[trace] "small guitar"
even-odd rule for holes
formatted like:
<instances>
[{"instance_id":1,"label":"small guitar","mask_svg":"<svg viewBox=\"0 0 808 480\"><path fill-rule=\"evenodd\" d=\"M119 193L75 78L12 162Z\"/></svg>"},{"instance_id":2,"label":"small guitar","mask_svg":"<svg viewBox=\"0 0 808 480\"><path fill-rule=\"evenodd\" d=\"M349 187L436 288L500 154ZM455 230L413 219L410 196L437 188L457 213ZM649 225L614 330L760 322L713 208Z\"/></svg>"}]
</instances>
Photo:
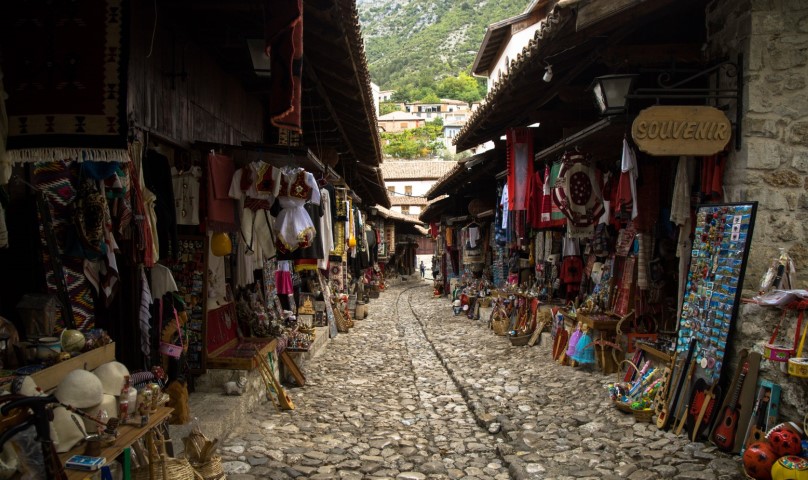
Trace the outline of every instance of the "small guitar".
<instances>
[{"instance_id":1,"label":"small guitar","mask_svg":"<svg viewBox=\"0 0 808 480\"><path fill-rule=\"evenodd\" d=\"M740 411L738 400L747 374L749 370L749 363L747 360L744 365L738 379L730 402L724 410L719 418L719 422L716 427L712 437L713 441L718 448L724 451L731 451L734 445Z\"/></svg>"},{"instance_id":2,"label":"small guitar","mask_svg":"<svg viewBox=\"0 0 808 480\"><path fill-rule=\"evenodd\" d=\"M761 440L765 437L765 433L766 422L769 405L771 398L771 389L762 385L758 393L757 402L752 414L753 422L751 422L747 435L745 446L747 448L753 443Z\"/></svg>"}]
</instances>

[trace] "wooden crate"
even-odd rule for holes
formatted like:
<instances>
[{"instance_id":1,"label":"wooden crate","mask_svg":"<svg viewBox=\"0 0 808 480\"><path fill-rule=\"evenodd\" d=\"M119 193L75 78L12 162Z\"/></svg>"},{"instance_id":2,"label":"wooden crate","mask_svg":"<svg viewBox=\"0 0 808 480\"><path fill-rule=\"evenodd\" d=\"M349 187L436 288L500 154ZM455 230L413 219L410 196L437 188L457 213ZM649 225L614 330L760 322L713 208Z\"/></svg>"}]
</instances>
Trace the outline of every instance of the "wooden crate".
<instances>
[{"instance_id":1,"label":"wooden crate","mask_svg":"<svg viewBox=\"0 0 808 480\"><path fill-rule=\"evenodd\" d=\"M45 391L55 388L67 374L76 369L85 369L90 371L105 363L115 360L115 342L109 344L89 351L76 356L34 373L31 376L38 387Z\"/></svg>"}]
</instances>

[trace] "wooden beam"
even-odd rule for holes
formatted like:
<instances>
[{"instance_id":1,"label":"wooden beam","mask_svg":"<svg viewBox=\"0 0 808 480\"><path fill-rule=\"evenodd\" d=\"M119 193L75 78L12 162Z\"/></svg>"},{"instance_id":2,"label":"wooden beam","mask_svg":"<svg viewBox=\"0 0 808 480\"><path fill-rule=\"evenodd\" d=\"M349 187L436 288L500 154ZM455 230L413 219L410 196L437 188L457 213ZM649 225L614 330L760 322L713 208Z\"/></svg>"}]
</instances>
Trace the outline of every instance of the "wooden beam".
<instances>
[{"instance_id":1,"label":"wooden beam","mask_svg":"<svg viewBox=\"0 0 808 480\"><path fill-rule=\"evenodd\" d=\"M668 66L672 63L699 64L705 63L699 44L665 44L643 45L614 45L607 48L602 55L602 62L611 67L621 66L640 67Z\"/></svg>"}]
</instances>

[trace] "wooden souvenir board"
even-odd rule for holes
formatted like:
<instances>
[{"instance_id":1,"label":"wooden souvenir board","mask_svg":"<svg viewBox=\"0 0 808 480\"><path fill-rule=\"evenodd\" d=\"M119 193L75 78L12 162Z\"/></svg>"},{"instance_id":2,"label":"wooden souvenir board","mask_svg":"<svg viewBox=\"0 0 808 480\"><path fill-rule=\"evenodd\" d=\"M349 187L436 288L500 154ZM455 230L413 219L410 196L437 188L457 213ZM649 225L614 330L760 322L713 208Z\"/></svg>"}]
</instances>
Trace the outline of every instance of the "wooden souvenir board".
<instances>
[{"instance_id":1,"label":"wooden souvenir board","mask_svg":"<svg viewBox=\"0 0 808 480\"><path fill-rule=\"evenodd\" d=\"M703 205L696 208L695 232L678 329L677 349L680 353L686 351L692 337L696 340L695 358L697 366L694 378L702 378L709 384L720 377L727 348L729 344L740 304L742 285L752 238L757 202Z\"/></svg>"},{"instance_id":2,"label":"wooden souvenir board","mask_svg":"<svg viewBox=\"0 0 808 480\"><path fill-rule=\"evenodd\" d=\"M208 246L207 237L203 235L178 235L179 253L176 260L170 259L161 260L171 271L178 288L189 310L188 319L185 328L188 340L187 361L191 374L203 374L206 370L206 313L207 258Z\"/></svg>"},{"instance_id":3,"label":"wooden souvenir board","mask_svg":"<svg viewBox=\"0 0 808 480\"><path fill-rule=\"evenodd\" d=\"M275 350L277 339L271 338L241 337L239 333L235 304L231 302L208 312L207 319L209 334L207 340L207 368L243 370L253 370L259 366L256 354L264 356Z\"/></svg>"}]
</instances>

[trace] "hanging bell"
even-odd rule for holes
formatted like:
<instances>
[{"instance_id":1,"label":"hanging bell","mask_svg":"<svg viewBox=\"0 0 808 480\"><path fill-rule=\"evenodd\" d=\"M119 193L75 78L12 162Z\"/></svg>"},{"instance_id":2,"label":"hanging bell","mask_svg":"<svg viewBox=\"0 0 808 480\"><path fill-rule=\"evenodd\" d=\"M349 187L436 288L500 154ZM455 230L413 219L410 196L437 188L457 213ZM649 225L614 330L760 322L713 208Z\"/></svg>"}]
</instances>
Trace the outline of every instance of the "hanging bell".
<instances>
[{"instance_id":1,"label":"hanging bell","mask_svg":"<svg viewBox=\"0 0 808 480\"><path fill-rule=\"evenodd\" d=\"M232 251L232 243L230 238L228 234L224 232L217 232L212 235L210 242L211 242L211 253L216 256L222 256L229 255Z\"/></svg>"}]
</instances>

